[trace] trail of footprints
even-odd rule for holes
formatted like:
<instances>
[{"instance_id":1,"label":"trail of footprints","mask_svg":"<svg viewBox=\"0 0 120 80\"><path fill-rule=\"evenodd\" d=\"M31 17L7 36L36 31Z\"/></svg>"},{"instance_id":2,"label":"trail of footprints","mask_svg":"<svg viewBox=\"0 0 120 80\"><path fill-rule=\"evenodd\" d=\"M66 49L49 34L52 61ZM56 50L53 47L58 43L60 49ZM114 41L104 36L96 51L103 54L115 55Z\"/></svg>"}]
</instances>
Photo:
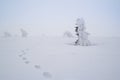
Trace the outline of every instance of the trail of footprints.
<instances>
[{"instance_id":1,"label":"trail of footprints","mask_svg":"<svg viewBox=\"0 0 120 80\"><path fill-rule=\"evenodd\" d=\"M30 64L31 63L27 58L26 56L27 52L29 49L24 49L26 50L21 50L20 53L20 55L18 55L24 62L26 64ZM52 78L52 74L49 72L42 72L43 77L48 78ZM41 69L41 66L39 64L35 64L33 65L35 69Z\"/></svg>"}]
</instances>

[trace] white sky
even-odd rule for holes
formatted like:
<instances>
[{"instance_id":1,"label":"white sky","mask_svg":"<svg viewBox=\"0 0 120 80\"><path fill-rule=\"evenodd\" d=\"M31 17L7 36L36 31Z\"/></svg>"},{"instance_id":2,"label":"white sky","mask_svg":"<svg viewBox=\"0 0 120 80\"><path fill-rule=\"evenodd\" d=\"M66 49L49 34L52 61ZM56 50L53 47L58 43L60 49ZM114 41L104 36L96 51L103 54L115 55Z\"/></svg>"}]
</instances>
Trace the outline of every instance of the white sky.
<instances>
[{"instance_id":1,"label":"white sky","mask_svg":"<svg viewBox=\"0 0 120 80\"><path fill-rule=\"evenodd\" d=\"M93 36L120 36L120 0L0 0L0 31L1 33L5 31L11 32L16 34L18 33L20 28L24 28L26 30L31 34L29 35L39 35L43 34L50 35L61 35L66 31L72 31L70 32L74 33L75 22L77 18L82 17L83 17L86 23L87 31Z\"/></svg>"}]
</instances>

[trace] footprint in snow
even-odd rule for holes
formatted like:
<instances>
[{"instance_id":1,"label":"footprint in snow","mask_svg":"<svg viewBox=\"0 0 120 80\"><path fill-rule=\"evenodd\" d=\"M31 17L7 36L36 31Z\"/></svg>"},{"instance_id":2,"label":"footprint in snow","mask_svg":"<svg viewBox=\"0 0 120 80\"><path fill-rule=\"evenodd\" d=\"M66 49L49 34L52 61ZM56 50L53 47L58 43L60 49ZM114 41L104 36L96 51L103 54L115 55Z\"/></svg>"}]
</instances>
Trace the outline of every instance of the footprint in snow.
<instances>
[{"instance_id":1,"label":"footprint in snow","mask_svg":"<svg viewBox=\"0 0 120 80\"><path fill-rule=\"evenodd\" d=\"M27 60L27 58L25 57L23 57L22 60Z\"/></svg>"},{"instance_id":2,"label":"footprint in snow","mask_svg":"<svg viewBox=\"0 0 120 80\"><path fill-rule=\"evenodd\" d=\"M27 53L23 52L18 56L20 57L22 57Z\"/></svg>"},{"instance_id":3,"label":"footprint in snow","mask_svg":"<svg viewBox=\"0 0 120 80\"><path fill-rule=\"evenodd\" d=\"M23 63L28 64L31 62L26 60L28 59L27 58L23 56L27 53L25 52L30 50L28 49L24 50L22 50L20 51L23 53L18 56L23 58L21 59L26 61ZM43 76L46 78L52 78L52 74L48 72L43 72ZM42 67L39 65L35 65L33 66L37 69L40 69Z\"/></svg>"},{"instance_id":4,"label":"footprint in snow","mask_svg":"<svg viewBox=\"0 0 120 80\"><path fill-rule=\"evenodd\" d=\"M23 62L26 64L27 64L31 63L28 61Z\"/></svg>"},{"instance_id":5,"label":"footprint in snow","mask_svg":"<svg viewBox=\"0 0 120 80\"><path fill-rule=\"evenodd\" d=\"M52 78L52 75L48 72L43 72L43 76L46 78Z\"/></svg>"},{"instance_id":6,"label":"footprint in snow","mask_svg":"<svg viewBox=\"0 0 120 80\"><path fill-rule=\"evenodd\" d=\"M33 66L37 69L40 69L41 68L40 65L35 65Z\"/></svg>"},{"instance_id":7,"label":"footprint in snow","mask_svg":"<svg viewBox=\"0 0 120 80\"><path fill-rule=\"evenodd\" d=\"M19 57L22 57L24 55L19 55Z\"/></svg>"}]
</instances>

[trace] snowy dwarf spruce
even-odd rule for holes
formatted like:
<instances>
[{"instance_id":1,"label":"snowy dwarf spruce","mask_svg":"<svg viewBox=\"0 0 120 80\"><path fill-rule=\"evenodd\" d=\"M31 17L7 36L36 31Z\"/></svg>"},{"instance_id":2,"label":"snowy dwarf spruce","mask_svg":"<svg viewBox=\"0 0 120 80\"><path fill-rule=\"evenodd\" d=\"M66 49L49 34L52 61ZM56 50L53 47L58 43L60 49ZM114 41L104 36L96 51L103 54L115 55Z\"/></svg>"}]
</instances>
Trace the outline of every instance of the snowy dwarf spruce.
<instances>
[{"instance_id":1,"label":"snowy dwarf spruce","mask_svg":"<svg viewBox=\"0 0 120 80\"><path fill-rule=\"evenodd\" d=\"M76 34L78 38L75 43L75 45L87 46L91 45L90 41L88 39L88 35L90 34L85 31L86 30L85 25L84 19L82 18L78 18L76 21L76 25L78 26L75 27L76 29L75 28Z\"/></svg>"},{"instance_id":2,"label":"snowy dwarf spruce","mask_svg":"<svg viewBox=\"0 0 120 80\"><path fill-rule=\"evenodd\" d=\"M4 32L4 36L2 36L6 38L7 37L11 37L12 35L8 32Z\"/></svg>"},{"instance_id":3,"label":"snowy dwarf spruce","mask_svg":"<svg viewBox=\"0 0 120 80\"><path fill-rule=\"evenodd\" d=\"M20 29L21 33L22 38L23 37L27 37L28 35L27 31L23 30L25 29Z\"/></svg>"}]
</instances>

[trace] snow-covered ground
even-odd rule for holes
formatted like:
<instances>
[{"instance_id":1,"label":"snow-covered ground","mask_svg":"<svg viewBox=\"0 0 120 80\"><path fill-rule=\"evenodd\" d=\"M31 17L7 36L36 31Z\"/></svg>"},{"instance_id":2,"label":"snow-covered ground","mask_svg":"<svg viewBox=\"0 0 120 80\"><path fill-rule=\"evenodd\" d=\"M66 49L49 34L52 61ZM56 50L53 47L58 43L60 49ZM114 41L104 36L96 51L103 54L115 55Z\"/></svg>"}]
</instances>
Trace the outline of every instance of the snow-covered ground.
<instances>
[{"instance_id":1,"label":"snow-covered ground","mask_svg":"<svg viewBox=\"0 0 120 80\"><path fill-rule=\"evenodd\" d=\"M15 37L13 38L0 38L0 80L120 80L120 38L115 37L109 38L105 37L97 38L93 38L89 39L96 45L88 46L75 46L71 44L75 41L75 38L52 37L33 37L23 38Z\"/></svg>"}]
</instances>

